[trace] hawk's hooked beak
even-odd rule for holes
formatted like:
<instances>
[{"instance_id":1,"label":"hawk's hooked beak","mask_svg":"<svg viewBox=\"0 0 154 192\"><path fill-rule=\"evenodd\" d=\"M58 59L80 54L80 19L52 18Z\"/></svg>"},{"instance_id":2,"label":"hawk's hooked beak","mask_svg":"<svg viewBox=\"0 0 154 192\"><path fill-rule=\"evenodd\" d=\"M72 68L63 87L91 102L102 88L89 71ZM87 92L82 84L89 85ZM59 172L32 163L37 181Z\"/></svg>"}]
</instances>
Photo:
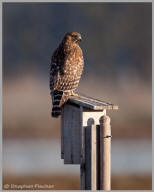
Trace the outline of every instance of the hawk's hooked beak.
<instances>
[{"instance_id":1,"label":"hawk's hooked beak","mask_svg":"<svg viewBox=\"0 0 154 192\"><path fill-rule=\"evenodd\" d=\"M80 41L81 43L82 40L81 36L79 36L78 41Z\"/></svg>"}]
</instances>

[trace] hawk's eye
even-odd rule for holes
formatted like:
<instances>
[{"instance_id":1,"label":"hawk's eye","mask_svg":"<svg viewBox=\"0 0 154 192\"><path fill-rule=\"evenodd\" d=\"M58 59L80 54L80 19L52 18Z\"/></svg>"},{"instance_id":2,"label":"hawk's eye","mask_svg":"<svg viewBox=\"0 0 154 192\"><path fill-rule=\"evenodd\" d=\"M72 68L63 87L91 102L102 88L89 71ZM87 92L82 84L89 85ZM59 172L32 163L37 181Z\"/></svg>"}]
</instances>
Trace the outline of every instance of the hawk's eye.
<instances>
[{"instance_id":1,"label":"hawk's eye","mask_svg":"<svg viewBox=\"0 0 154 192\"><path fill-rule=\"evenodd\" d=\"M76 35L72 36L76 39L78 39L78 36Z\"/></svg>"}]
</instances>

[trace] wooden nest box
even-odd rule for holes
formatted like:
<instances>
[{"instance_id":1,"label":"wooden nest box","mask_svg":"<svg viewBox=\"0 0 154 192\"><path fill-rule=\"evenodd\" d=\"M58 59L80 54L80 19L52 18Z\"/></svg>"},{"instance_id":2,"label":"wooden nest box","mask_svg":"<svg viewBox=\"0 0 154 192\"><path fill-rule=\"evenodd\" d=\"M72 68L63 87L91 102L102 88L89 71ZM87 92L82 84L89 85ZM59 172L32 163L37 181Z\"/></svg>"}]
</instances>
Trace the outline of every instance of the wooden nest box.
<instances>
[{"instance_id":1,"label":"wooden nest box","mask_svg":"<svg viewBox=\"0 0 154 192\"><path fill-rule=\"evenodd\" d=\"M101 149L100 144L100 132L98 127L100 124L100 119L106 116L106 110L114 110L118 109L118 106L112 104L107 102L101 101L87 97L83 96L79 96L77 97L71 97L65 105L63 106L61 120L61 158L64 159L64 164L81 164L81 189L98 189L102 188L97 186L98 182L97 183L98 178L97 170L100 165L98 167L98 155L100 158L100 153L97 151ZM90 177L86 178L86 166L88 171L87 173ZM93 174L92 172L93 169Z\"/></svg>"}]
</instances>

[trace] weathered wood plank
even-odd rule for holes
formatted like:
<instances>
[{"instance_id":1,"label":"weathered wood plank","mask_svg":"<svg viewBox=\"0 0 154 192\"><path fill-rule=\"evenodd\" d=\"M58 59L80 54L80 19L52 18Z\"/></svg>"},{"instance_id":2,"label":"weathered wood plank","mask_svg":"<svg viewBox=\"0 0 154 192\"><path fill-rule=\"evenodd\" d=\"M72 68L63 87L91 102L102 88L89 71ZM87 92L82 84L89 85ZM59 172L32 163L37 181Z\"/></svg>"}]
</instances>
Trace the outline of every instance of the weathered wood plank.
<instances>
[{"instance_id":1,"label":"weathered wood plank","mask_svg":"<svg viewBox=\"0 0 154 192\"><path fill-rule=\"evenodd\" d=\"M92 162L91 156L92 148L91 150L92 143L91 145L92 131L92 126L88 126L86 127L85 128L85 190L91 190L92 173L92 166L91 168Z\"/></svg>"},{"instance_id":2,"label":"weathered wood plank","mask_svg":"<svg viewBox=\"0 0 154 192\"><path fill-rule=\"evenodd\" d=\"M100 125L97 125L96 128L96 142L97 140L96 144L97 152L96 150L97 157L96 155L97 159L97 164L96 168L97 172L97 190L100 190L100 172L104 171L100 168Z\"/></svg>"},{"instance_id":3,"label":"weathered wood plank","mask_svg":"<svg viewBox=\"0 0 154 192\"><path fill-rule=\"evenodd\" d=\"M80 106L90 109L95 110L103 110L105 109L110 110L114 110L118 109L118 106L110 103L108 102L102 101L88 97L87 97L80 95L77 97L71 96L68 101L68 103L73 103Z\"/></svg>"},{"instance_id":4,"label":"weathered wood plank","mask_svg":"<svg viewBox=\"0 0 154 192\"><path fill-rule=\"evenodd\" d=\"M81 144L81 126L80 113L80 109L76 107L73 107L72 114L72 126L71 124L72 130L72 143L71 141L72 145L72 160L73 164L80 164L81 146L80 148Z\"/></svg>"},{"instance_id":5,"label":"weathered wood plank","mask_svg":"<svg viewBox=\"0 0 154 192\"><path fill-rule=\"evenodd\" d=\"M85 189L85 127L83 127L83 108L84 107L80 106L80 112L81 128L81 145L80 143L81 147L80 145L81 149L81 154L80 158L81 156L80 165L80 189L83 190Z\"/></svg>"},{"instance_id":6,"label":"weathered wood plank","mask_svg":"<svg viewBox=\"0 0 154 192\"><path fill-rule=\"evenodd\" d=\"M97 163L99 162L97 158L98 158L97 156L99 151L97 151L97 146L98 148L97 141L97 137L98 127L96 125L93 125L85 127L85 189L88 190L97 190L98 170L99 171L101 171L96 168L98 168Z\"/></svg>"},{"instance_id":7,"label":"weathered wood plank","mask_svg":"<svg viewBox=\"0 0 154 192\"><path fill-rule=\"evenodd\" d=\"M107 191L111 190L111 131L110 120L109 116L102 116L100 120L100 171L100 188L101 190L105 190Z\"/></svg>"},{"instance_id":8,"label":"weathered wood plank","mask_svg":"<svg viewBox=\"0 0 154 192\"><path fill-rule=\"evenodd\" d=\"M62 149L64 156L64 164L80 164L81 145L81 129L80 112L80 108L78 107L66 104L65 103L63 110L63 119L62 123L63 127L62 129L63 133L62 132L63 138L62 145L63 149Z\"/></svg>"},{"instance_id":9,"label":"weathered wood plank","mask_svg":"<svg viewBox=\"0 0 154 192\"><path fill-rule=\"evenodd\" d=\"M97 137L96 139L97 133L96 135L97 131L97 127L96 125L92 125L91 128L91 190L97 190L97 139L96 141Z\"/></svg>"},{"instance_id":10,"label":"weathered wood plank","mask_svg":"<svg viewBox=\"0 0 154 192\"><path fill-rule=\"evenodd\" d=\"M71 146L72 146L71 144L72 130L71 131L72 127L71 126L70 115L72 111L72 110L69 105L65 105L64 108L64 121L65 119L64 124L63 130L64 132L63 131L64 135L63 133L64 138L63 136L64 152L64 164L70 164L72 163L71 154Z\"/></svg>"}]
</instances>

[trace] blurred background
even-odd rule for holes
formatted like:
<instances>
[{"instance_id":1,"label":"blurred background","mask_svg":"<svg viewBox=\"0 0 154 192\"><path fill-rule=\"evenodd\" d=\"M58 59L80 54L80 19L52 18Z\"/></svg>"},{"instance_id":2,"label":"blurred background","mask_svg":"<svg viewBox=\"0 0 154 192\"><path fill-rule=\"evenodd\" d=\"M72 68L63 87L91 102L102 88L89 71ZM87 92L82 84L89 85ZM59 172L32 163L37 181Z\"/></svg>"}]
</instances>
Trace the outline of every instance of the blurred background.
<instances>
[{"instance_id":1,"label":"blurred background","mask_svg":"<svg viewBox=\"0 0 154 192\"><path fill-rule=\"evenodd\" d=\"M50 117L51 109L51 101L49 87L49 74L50 58L52 53L59 44L66 32L75 31L81 33L83 41L80 45L83 51L85 63L84 72L81 79L78 91L88 96L107 101L119 105L119 111L109 111L108 113L111 118L112 128L112 189L132 189L145 190L152 189L152 3L3 3L3 184L41 184L43 189L76 189L80 189L80 170L79 165L64 165L61 159L60 148L60 119L54 119Z\"/></svg>"}]
</instances>

